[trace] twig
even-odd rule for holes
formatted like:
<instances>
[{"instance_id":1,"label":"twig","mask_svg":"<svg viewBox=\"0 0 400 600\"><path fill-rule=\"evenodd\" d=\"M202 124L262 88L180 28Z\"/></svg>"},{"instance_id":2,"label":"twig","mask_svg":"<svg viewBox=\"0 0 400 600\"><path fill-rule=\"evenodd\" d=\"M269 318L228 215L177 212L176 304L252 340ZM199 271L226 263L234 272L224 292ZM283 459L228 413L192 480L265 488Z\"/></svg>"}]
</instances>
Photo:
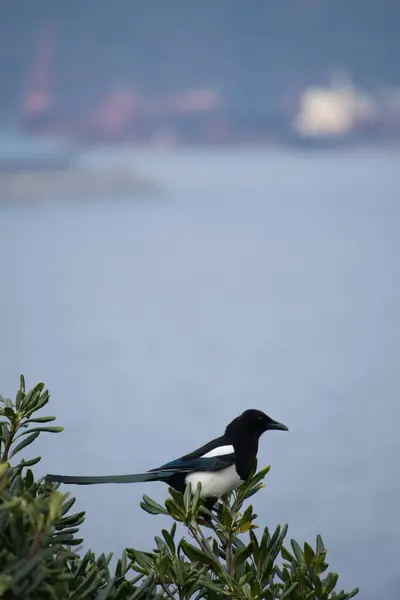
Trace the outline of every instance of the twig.
<instances>
[{"instance_id":1,"label":"twig","mask_svg":"<svg viewBox=\"0 0 400 600\"><path fill-rule=\"evenodd\" d=\"M196 540L200 547L203 546L207 551L210 556L214 557L214 553L206 537L200 527L197 526L197 528L192 525L189 525L189 530L192 534L192 535Z\"/></svg>"},{"instance_id":2,"label":"twig","mask_svg":"<svg viewBox=\"0 0 400 600\"><path fill-rule=\"evenodd\" d=\"M1 460L4 463L8 461L8 454L11 446L14 440L15 435L20 427L20 420L17 416L16 418L10 421L10 429L6 440L4 443L4 451Z\"/></svg>"},{"instance_id":3,"label":"twig","mask_svg":"<svg viewBox=\"0 0 400 600\"><path fill-rule=\"evenodd\" d=\"M6 440L4 444L4 450L1 461L4 463L8 461L8 454L14 438L15 432L14 430L10 430L10 431Z\"/></svg>"},{"instance_id":4,"label":"twig","mask_svg":"<svg viewBox=\"0 0 400 600\"><path fill-rule=\"evenodd\" d=\"M162 581L160 581L160 584L162 588L167 595L171 600L175 600L175 598L174 596L170 590L167 584Z\"/></svg>"},{"instance_id":5,"label":"twig","mask_svg":"<svg viewBox=\"0 0 400 600\"><path fill-rule=\"evenodd\" d=\"M35 535L32 543L30 548L28 552L28 558L32 558L35 555L39 548L41 544L43 536L43 530L39 531L37 531Z\"/></svg>"},{"instance_id":6,"label":"twig","mask_svg":"<svg viewBox=\"0 0 400 600\"><path fill-rule=\"evenodd\" d=\"M232 539L230 534L229 534L226 547L226 557L227 571L230 576L233 576L234 566L234 560L232 543Z\"/></svg>"}]
</instances>

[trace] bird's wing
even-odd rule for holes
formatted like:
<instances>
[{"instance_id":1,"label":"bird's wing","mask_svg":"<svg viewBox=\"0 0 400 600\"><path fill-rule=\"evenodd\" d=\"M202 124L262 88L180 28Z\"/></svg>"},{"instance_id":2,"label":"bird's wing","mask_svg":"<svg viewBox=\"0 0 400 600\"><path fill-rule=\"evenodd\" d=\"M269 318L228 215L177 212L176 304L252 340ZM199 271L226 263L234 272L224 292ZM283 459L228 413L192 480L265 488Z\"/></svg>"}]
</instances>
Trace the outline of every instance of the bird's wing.
<instances>
[{"instance_id":1,"label":"bird's wing","mask_svg":"<svg viewBox=\"0 0 400 600\"><path fill-rule=\"evenodd\" d=\"M149 472L162 471L182 472L203 471L217 471L230 466L234 463L235 459L234 448L225 442L223 438L217 438L189 454L165 464L155 469L150 470Z\"/></svg>"}]
</instances>

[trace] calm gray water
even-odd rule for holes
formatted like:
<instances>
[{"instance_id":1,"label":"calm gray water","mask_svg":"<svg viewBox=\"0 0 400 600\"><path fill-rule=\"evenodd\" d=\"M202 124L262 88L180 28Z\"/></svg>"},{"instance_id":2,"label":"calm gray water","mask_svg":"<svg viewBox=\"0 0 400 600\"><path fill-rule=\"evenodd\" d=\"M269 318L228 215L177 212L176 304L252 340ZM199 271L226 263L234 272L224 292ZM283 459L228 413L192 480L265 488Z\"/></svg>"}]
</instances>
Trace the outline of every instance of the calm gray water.
<instances>
[{"instance_id":1,"label":"calm gray water","mask_svg":"<svg viewBox=\"0 0 400 600\"><path fill-rule=\"evenodd\" d=\"M272 465L267 486L254 500L262 520L272 526L288 521L291 536L312 542L320 532L329 550L330 567L340 573L343 587L362 586L361 599L398 599L400 549L399 474L400 184L399 156L390 153L289 155L259 151L199 151L140 154L137 164L163 181L167 192L159 199L0 205L0 330L1 342L0 385L2 394L14 394L22 370L30 386L44 379L53 395L50 410L66 428L64 434L43 438L38 447L45 457L39 471L83 474L132 472L147 469L188 451L223 432L224 425L246 407L259 408L288 425L290 433L272 432L261 438L259 463ZM143 513L138 504L144 492L162 501L167 489L162 483L141 485L70 488L88 514L83 531L87 545L98 551L121 551L124 546L148 547L166 520Z\"/></svg>"}]
</instances>

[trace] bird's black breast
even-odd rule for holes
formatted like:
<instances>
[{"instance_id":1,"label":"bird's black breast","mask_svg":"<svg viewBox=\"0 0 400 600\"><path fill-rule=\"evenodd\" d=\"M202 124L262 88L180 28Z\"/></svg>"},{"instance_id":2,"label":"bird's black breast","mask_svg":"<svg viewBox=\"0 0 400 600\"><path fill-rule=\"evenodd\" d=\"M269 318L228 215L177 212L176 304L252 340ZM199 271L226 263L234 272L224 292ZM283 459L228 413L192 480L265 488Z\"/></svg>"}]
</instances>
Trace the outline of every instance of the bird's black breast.
<instances>
[{"instance_id":1,"label":"bird's black breast","mask_svg":"<svg viewBox=\"0 0 400 600\"><path fill-rule=\"evenodd\" d=\"M235 452L235 464L237 473L242 480L247 480L253 467L257 456L258 446L258 440L248 439L240 439L234 442L233 444Z\"/></svg>"}]
</instances>

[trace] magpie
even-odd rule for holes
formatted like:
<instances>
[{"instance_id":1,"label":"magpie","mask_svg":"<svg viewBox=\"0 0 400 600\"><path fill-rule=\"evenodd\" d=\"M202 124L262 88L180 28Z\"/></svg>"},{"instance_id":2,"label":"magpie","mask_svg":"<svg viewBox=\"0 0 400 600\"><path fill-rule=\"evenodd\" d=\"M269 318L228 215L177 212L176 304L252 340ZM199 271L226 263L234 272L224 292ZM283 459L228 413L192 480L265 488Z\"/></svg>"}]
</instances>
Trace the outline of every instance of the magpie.
<instances>
[{"instance_id":1,"label":"magpie","mask_svg":"<svg viewBox=\"0 0 400 600\"><path fill-rule=\"evenodd\" d=\"M59 482L67 484L86 485L109 483L125 483L155 481L160 481L164 482L181 493L185 491L187 485L191 484L193 494L196 490L198 482L202 483L201 495L210 509L222 495L234 490L249 477L257 456L259 439L264 432L270 430L288 431L287 427L271 418L261 411L254 409L248 409L228 424L223 435L212 440L196 450L177 459L143 473L123 475L97 476L70 476L47 474L45 480L51 482Z\"/></svg>"}]
</instances>

